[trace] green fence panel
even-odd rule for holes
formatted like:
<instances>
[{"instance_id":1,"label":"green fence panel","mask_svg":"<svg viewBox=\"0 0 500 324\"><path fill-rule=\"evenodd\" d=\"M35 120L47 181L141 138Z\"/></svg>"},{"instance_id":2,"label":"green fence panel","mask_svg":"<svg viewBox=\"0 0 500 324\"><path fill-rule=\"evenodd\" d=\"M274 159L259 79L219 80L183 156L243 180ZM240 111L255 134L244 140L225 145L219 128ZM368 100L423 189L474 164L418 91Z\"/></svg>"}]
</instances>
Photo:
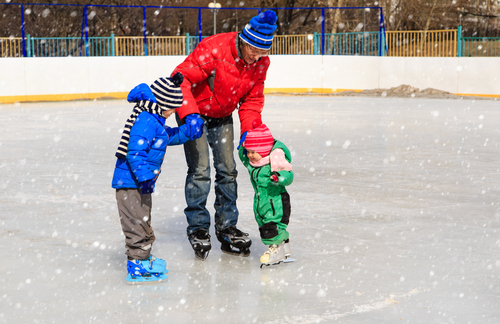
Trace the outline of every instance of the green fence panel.
<instances>
[{"instance_id":1,"label":"green fence panel","mask_svg":"<svg viewBox=\"0 0 500 324\"><path fill-rule=\"evenodd\" d=\"M189 55L199 43L199 36L191 36L188 34L186 34L186 54ZM202 40L208 37L210 36L202 36Z\"/></svg>"},{"instance_id":2,"label":"green fence panel","mask_svg":"<svg viewBox=\"0 0 500 324\"><path fill-rule=\"evenodd\" d=\"M462 37L461 41L462 45L461 54L466 57L500 57L500 37Z\"/></svg>"},{"instance_id":3,"label":"green fence panel","mask_svg":"<svg viewBox=\"0 0 500 324\"><path fill-rule=\"evenodd\" d=\"M373 56L379 56L379 50L380 32L354 32L352 33L345 33L325 34L325 55L350 55ZM314 34L314 52L317 56L321 54L320 46L321 42L321 34Z\"/></svg>"}]
</instances>

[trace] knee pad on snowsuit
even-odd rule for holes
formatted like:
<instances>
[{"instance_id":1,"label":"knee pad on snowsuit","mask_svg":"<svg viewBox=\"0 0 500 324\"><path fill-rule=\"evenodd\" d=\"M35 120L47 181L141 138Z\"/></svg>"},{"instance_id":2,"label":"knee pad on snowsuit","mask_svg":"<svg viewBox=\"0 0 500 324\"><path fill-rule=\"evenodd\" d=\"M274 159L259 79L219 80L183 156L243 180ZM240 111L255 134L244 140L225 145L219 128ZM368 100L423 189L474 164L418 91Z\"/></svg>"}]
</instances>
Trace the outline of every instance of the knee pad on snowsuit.
<instances>
[{"instance_id":1,"label":"knee pad on snowsuit","mask_svg":"<svg viewBox=\"0 0 500 324\"><path fill-rule=\"evenodd\" d=\"M274 237L278 235L279 234L278 231L277 224L274 222L270 222L262 225L259 229L261 237L261 238L265 239L269 239Z\"/></svg>"}]
</instances>

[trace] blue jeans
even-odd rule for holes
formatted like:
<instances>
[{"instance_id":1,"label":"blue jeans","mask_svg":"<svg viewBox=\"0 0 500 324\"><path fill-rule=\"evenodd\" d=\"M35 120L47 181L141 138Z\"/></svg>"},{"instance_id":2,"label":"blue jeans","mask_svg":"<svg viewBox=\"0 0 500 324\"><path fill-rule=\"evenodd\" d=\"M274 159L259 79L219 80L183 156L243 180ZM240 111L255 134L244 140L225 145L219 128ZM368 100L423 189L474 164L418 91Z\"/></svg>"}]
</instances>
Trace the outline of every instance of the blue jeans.
<instances>
[{"instance_id":1,"label":"blue jeans","mask_svg":"<svg viewBox=\"0 0 500 324\"><path fill-rule=\"evenodd\" d=\"M221 118L212 118L201 116L205 123L203 134L199 139L186 142L184 146L185 155L188 168L185 186L185 195L187 206L184 211L188 222L187 233L188 235L199 229L209 231L210 223L210 214L206 207L207 198L209 194L211 185L209 145L212 151L215 172L215 226L216 230L221 230L227 227L236 225L239 215L236 204L237 196L237 172L234 157L234 136L232 116ZM176 114L178 124L182 123Z\"/></svg>"}]
</instances>

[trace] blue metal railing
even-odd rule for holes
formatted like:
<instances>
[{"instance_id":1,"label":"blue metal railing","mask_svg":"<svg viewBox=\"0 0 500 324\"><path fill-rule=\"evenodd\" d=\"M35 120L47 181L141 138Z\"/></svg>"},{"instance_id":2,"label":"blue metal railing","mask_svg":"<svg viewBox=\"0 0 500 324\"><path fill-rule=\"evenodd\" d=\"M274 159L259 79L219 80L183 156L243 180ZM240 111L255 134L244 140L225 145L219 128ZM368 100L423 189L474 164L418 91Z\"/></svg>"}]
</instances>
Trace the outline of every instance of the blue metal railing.
<instances>
[{"instance_id":1,"label":"blue metal railing","mask_svg":"<svg viewBox=\"0 0 500 324\"><path fill-rule=\"evenodd\" d=\"M80 48L80 52L82 56L91 56L91 47L89 33L87 9L91 7L96 8L139 8L143 10L144 55L148 55L147 44L147 23L146 8L151 9L164 9L177 10L194 9L198 11L198 28L197 35L199 42L203 38L202 33L202 19L201 10L211 10L207 7L181 7L159 6L128 6L124 5L70 4L49 4L31 3L30 6L62 6L83 7ZM385 32L385 25L382 7L294 7L264 8L238 8L222 7L217 10L255 10L260 13L263 9L276 10L321 10L321 54L326 54L325 49L325 9L331 10L368 9L375 10L380 12L380 21L379 28L380 40ZM25 39L25 22L24 17L25 13L24 9L25 3L12 3L0 3L0 5L11 5L20 6L21 24L23 43L23 53L24 57L28 57L27 46ZM379 44L379 55L383 55L384 50Z\"/></svg>"}]
</instances>

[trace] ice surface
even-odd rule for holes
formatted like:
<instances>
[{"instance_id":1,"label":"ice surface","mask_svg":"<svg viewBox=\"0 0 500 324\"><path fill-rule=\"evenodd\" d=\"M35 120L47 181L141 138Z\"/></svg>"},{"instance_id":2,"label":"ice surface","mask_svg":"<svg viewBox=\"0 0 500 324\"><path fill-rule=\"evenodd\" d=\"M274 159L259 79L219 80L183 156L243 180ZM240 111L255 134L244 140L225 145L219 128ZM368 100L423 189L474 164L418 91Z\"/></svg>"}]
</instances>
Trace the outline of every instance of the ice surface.
<instances>
[{"instance_id":1,"label":"ice surface","mask_svg":"<svg viewBox=\"0 0 500 324\"><path fill-rule=\"evenodd\" d=\"M247 173L239 161L239 228L250 233L253 242L251 258L239 258L222 254L212 229L213 249L205 262L196 260L185 234L183 186L186 170L182 147L169 147L154 199L153 225L157 236L153 254L168 261L169 278L166 283L138 287L125 284L126 266L124 247L111 180L115 160L114 155L124 123L133 107L124 101L92 101L6 105L0 105L0 260L0 323L327 323L500 323L500 317L500 111L498 101L418 99L267 96L263 119L275 136L292 150L295 181L290 187L292 214L290 226L292 253L297 262L273 268L259 269L259 256L265 251L252 212L253 193ZM212 212L213 199L209 203Z\"/></svg>"}]
</instances>

